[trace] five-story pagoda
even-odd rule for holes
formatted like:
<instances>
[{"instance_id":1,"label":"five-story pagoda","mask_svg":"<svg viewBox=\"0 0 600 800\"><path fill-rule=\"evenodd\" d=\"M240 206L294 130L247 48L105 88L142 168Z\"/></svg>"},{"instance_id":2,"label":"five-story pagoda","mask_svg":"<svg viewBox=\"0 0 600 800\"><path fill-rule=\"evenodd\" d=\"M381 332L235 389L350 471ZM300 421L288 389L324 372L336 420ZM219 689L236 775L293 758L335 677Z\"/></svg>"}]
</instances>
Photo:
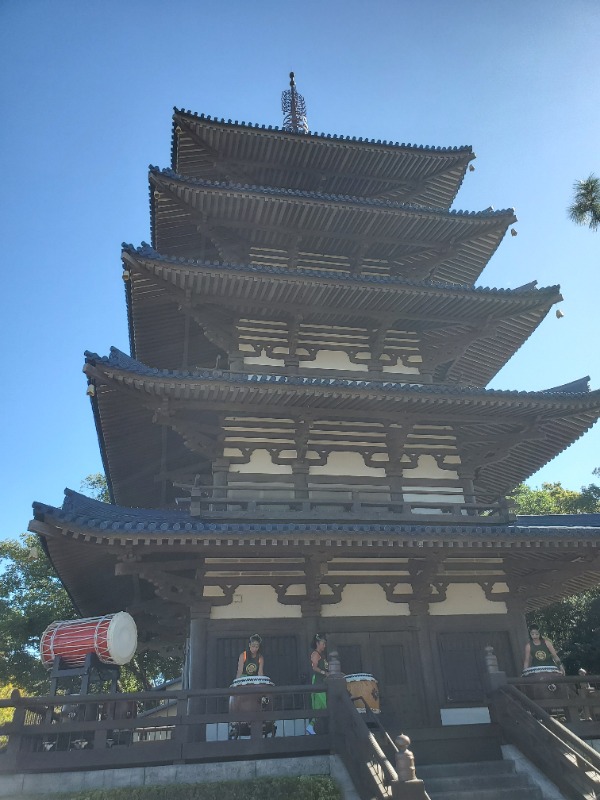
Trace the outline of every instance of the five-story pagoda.
<instances>
[{"instance_id":1,"label":"five-story pagoda","mask_svg":"<svg viewBox=\"0 0 600 800\"><path fill-rule=\"evenodd\" d=\"M589 392L587 379L543 392L496 391L484 388L561 298L558 287L537 288L535 281L512 290L475 288L475 284L515 218L513 210L468 212L449 210L474 155L470 147L427 147L310 133L293 80L284 97L285 124L282 129L221 120L175 109L171 169L150 168L151 245L122 246L131 355L113 349L107 358L86 352L85 372L112 502L106 505L69 491L61 509L37 503L30 529L38 533L77 607L84 616L126 609L137 619L142 647L182 646L188 638L187 678L194 689L229 685L238 653L248 633L259 629L264 638L268 672L277 684L294 684L307 669L308 642L316 630L327 630L347 672L371 671L378 677L389 716L401 712L404 725L435 725L482 703L482 647L491 643L509 675L518 668L525 611L598 583L597 533L575 518L560 526L518 524L504 499L510 491L583 434L600 415L600 392Z\"/></svg>"}]
</instances>

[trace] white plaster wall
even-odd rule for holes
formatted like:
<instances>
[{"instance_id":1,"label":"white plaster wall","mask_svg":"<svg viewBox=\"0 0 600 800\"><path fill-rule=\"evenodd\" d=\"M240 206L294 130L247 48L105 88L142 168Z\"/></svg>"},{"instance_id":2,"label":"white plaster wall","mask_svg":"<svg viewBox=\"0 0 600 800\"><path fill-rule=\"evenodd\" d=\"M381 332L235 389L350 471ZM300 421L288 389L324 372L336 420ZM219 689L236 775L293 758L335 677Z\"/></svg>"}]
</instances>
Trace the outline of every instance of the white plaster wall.
<instances>
[{"instance_id":1,"label":"white plaster wall","mask_svg":"<svg viewBox=\"0 0 600 800\"><path fill-rule=\"evenodd\" d=\"M344 351L328 350L318 350L315 360L302 360L299 349L300 360L299 367L351 371L368 371L368 364L359 364L351 362L348 354ZM367 359L370 359L370 354L368 352L359 354Z\"/></svg>"},{"instance_id":2,"label":"white plaster wall","mask_svg":"<svg viewBox=\"0 0 600 800\"><path fill-rule=\"evenodd\" d=\"M378 585L370 585L350 584L345 587L342 594L342 599L340 603L331 605L323 605L321 617L335 617L358 616L364 617L377 616L408 616L410 612L407 603L391 603L386 600L383 589Z\"/></svg>"},{"instance_id":3,"label":"white plaster wall","mask_svg":"<svg viewBox=\"0 0 600 800\"><path fill-rule=\"evenodd\" d=\"M260 356L244 356L243 363L247 365L278 366L285 366L285 359L277 359L268 357L264 351L262 351Z\"/></svg>"},{"instance_id":4,"label":"white plaster wall","mask_svg":"<svg viewBox=\"0 0 600 800\"><path fill-rule=\"evenodd\" d=\"M411 478L422 478L426 479L430 478L452 480L458 479L458 473L453 470L444 470L439 467L435 459L432 455L425 454L418 457L417 467L413 469L403 469L403 476ZM448 464L457 463L457 457L448 456L445 460Z\"/></svg>"},{"instance_id":5,"label":"white plaster wall","mask_svg":"<svg viewBox=\"0 0 600 800\"><path fill-rule=\"evenodd\" d=\"M255 473L278 474L292 474L292 465L281 465L273 463L270 453L265 448L252 451L249 462L244 464L230 464L229 471L232 473ZM225 450L225 455L227 454L227 450Z\"/></svg>"},{"instance_id":6,"label":"white plaster wall","mask_svg":"<svg viewBox=\"0 0 600 800\"><path fill-rule=\"evenodd\" d=\"M446 600L440 603L430 603L430 616L488 614L506 614L507 610L505 602L487 600L482 588L477 584L468 583L463 584L450 584L448 587Z\"/></svg>"},{"instance_id":7,"label":"white plaster wall","mask_svg":"<svg viewBox=\"0 0 600 800\"><path fill-rule=\"evenodd\" d=\"M416 366L412 367L406 366L399 360L395 365L387 365L383 367L383 372L386 373L402 374L411 375L420 375L420 369Z\"/></svg>"},{"instance_id":8,"label":"white plaster wall","mask_svg":"<svg viewBox=\"0 0 600 800\"><path fill-rule=\"evenodd\" d=\"M301 612L300 605L284 605L279 603L274 588L269 586L240 585L234 595L234 602L229 605L214 607L211 611L211 619L254 619L277 618L301 618ZM205 595L221 596L222 592L216 587L205 587Z\"/></svg>"},{"instance_id":9,"label":"white plaster wall","mask_svg":"<svg viewBox=\"0 0 600 800\"><path fill-rule=\"evenodd\" d=\"M327 462L324 466L311 466L309 469L309 475L328 475L333 476L338 475L353 476L386 477L385 468L378 468L368 467L360 453L356 452L332 452L329 456Z\"/></svg>"}]
</instances>

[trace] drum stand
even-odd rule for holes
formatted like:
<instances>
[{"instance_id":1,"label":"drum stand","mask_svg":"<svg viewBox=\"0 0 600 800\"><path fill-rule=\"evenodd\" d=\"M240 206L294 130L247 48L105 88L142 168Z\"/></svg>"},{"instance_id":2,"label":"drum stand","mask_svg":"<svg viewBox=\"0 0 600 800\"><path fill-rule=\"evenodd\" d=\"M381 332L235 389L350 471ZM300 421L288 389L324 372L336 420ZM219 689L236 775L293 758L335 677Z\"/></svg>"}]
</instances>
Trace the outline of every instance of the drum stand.
<instances>
[{"instance_id":1,"label":"drum stand","mask_svg":"<svg viewBox=\"0 0 600 800\"><path fill-rule=\"evenodd\" d=\"M120 676L120 669L117 665L107 664L100 661L95 653L91 652L86 655L84 665L77 667L68 666L59 656L55 656L50 675L50 695L57 695L59 681L74 678L81 677L81 681L79 694L89 694L90 687L94 684L110 681L110 693L117 693L117 683Z\"/></svg>"},{"instance_id":2,"label":"drum stand","mask_svg":"<svg viewBox=\"0 0 600 800\"><path fill-rule=\"evenodd\" d=\"M77 704L77 695L88 695L91 689L96 685L110 682L110 693L117 693L118 689L117 684L120 674L120 668L115 665L103 664L94 652L87 654L83 665L75 667L67 664L58 656L55 657L50 674L50 695L60 698L63 710L60 715L56 714L53 706L49 707L47 721L58 721L65 719L81 722L95 721L98 717L98 704ZM49 739L42 744L46 750L56 747L57 750L84 749L88 744L89 737L71 741L71 735L57 732L55 740ZM79 691L73 691L73 679L81 678ZM67 693L59 695L59 690L67 680ZM70 711L65 714L66 707Z\"/></svg>"}]
</instances>

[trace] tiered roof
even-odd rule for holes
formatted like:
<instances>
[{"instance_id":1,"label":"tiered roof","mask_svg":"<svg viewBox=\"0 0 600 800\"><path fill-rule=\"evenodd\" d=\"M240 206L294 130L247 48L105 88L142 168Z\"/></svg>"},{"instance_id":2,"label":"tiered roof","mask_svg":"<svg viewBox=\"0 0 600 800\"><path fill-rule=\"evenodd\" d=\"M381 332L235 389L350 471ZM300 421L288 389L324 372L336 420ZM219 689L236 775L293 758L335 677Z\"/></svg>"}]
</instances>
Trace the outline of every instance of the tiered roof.
<instances>
[{"instance_id":1,"label":"tiered roof","mask_svg":"<svg viewBox=\"0 0 600 800\"><path fill-rule=\"evenodd\" d=\"M402 204L394 201L351 196L332 195L304 190L213 182L150 167L152 244L158 251L167 255L278 266L295 266L383 274L396 274L415 279L432 279L470 285L476 281L508 229L516 220L514 210L465 212Z\"/></svg>"},{"instance_id":2,"label":"tiered roof","mask_svg":"<svg viewBox=\"0 0 600 800\"><path fill-rule=\"evenodd\" d=\"M150 368L113 348L109 358L87 352L84 370L95 387L94 406L98 428L102 431L104 461L116 502L126 505L161 505L153 481L163 470L167 458L170 469L188 478L205 470L213 455L219 432L219 414L259 415L282 419L338 419L379 422L385 435L385 427L410 417L411 425L443 424L456 427L462 461L475 471L478 493L486 502L499 499L591 428L600 414L600 391L589 392L588 378L574 384L540 392L513 392L391 381L351 380L342 378L244 373L216 370L179 371ZM168 434L154 422L161 421L169 430Z\"/></svg>"},{"instance_id":3,"label":"tiered roof","mask_svg":"<svg viewBox=\"0 0 600 800\"><path fill-rule=\"evenodd\" d=\"M181 511L153 511L108 505L68 490L61 508L35 502L31 530L40 534L54 566L67 585L75 605L83 615L105 614L126 608L148 607L150 596L140 594L122 562L125 553L134 551L148 562L148 578L159 568L193 571L200 562L209 583L211 570L223 577L232 557L268 561L265 570L276 571L275 555L283 561L284 576L287 561L301 560L309 545L334 555L338 563L330 563L331 579L346 582L361 579L361 571L379 571L384 581L386 567L392 582L398 581L398 568L407 569L407 561L421 562L433 554L445 580L456 570L461 575L454 580L481 581L490 569L498 570L498 553L502 553L504 576L518 593L522 585L530 610L596 586L600 578L600 515L568 515L557 519L522 517L510 525L489 524L476 526L363 523L234 522L203 521ZM163 599L159 614L170 619L171 635L186 635L177 630L176 607L171 611ZM235 576L228 581L235 585Z\"/></svg>"},{"instance_id":4,"label":"tiered roof","mask_svg":"<svg viewBox=\"0 0 600 800\"><path fill-rule=\"evenodd\" d=\"M181 366L185 329L181 306L186 302L209 332L210 340L198 325L188 345L188 363L198 366L214 366L217 354L225 355L227 349L226 332L232 328L234 316L267 316L272 320L286 320L292 312L301 315L304 323L361 326L370 330L405 325L419 333L429 358L434 382L449 380L468 386L485 386L536 328L552 306L562 299L557 285L538 289L534 283L513 290L478 288L434 281L412 281L406 278L257 265L208 262L162 255L146 244L139 248L124 244L123 262L127 275L127 299L132 354L146 365L175 370Z\"/></svg>"},{"instance_id":5,"label":"tiered roof","mask_svg":"<svg viewBox=\"0 0 600 800\"><path fill-rule=\"evenodd\" d=\"M314 192L389 199L426 206L449 208L458 192L468 165L475 157L471 147L428 147L328 134L312 133L300 136L273 126L257 125L227 121L175 108L173 117L172 170L189 177L244 184L302 189Z\"/></svg>"}]
</instances>

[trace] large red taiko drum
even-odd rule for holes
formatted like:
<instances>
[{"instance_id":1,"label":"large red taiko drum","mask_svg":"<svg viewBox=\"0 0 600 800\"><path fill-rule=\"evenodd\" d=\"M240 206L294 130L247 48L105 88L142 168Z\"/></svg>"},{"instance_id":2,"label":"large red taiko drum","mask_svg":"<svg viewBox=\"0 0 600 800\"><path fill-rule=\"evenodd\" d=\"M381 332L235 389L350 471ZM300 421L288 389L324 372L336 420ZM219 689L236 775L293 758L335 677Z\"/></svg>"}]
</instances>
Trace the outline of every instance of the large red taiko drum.
<instances>
[{"instance_id":1,"label":"large red taiko drum","mask_svg":"<svg viewBox=\"0 0 600 800\"><path fill-rule=\"evenodd\" d=\"M65 664L75 667L84 665L86 655L93 652L102 663L121 665L126 664L134 657L137 645L137 629L134 619L125 611L100 617L54 622L42 633L40 645L40 655L44 666L48 669L52 667L55 657L59 656Z\"/></svg>"}]
</instances>

